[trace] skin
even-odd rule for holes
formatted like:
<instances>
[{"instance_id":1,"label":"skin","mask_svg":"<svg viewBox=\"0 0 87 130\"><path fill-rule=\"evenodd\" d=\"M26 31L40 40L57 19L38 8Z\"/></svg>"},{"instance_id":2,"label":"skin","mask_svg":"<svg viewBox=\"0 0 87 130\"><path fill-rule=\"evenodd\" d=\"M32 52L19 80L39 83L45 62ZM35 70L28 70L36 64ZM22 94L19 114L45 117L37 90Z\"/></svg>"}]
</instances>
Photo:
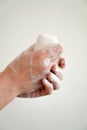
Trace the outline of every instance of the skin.
<instances>
[{"instance_id":1,"label":"skin","mask_svg":"<svg viewBox=\"0 0 87 130\"><path fill-rule=\"evenodd\" d=\"M55 90L59 89L60 86L59 81L60 79L60 82L63 78L63 74L62 76L61 70L59 73L59 69L62 70L65 66L65 59L63 58L61 58L58 65L54 65L50 71L47 75L45 79L42 79L42 85L44 86L39 89L37 89L37 90L32 92L28 95L26 95L26 97L30 97L33 98L43 96L52 94L53 90ZM54 78L51 77L54 76Z\"/></svg>"},{"instance_id":2,"label":"skin","mask_svg":"<svg viewBox=\"0 0 87 130\"><path fill-rule=\"evenodd\" d=\"M0 109L2 109L4 107L16 97L18 96L29 97L37 97L51 94L53 90L57 89L59 88L59 84L58 81L62 79L62 74L58 71L61 70L65 65L65 61L62 57L61 59L62 49L63 48L59 45L55 46L51 48L46 48L45 50L41 49L41 50L34 51L34 45L33 45L25 51L20 54L16 59L9 64L3 72L1 72L0 77ZM50 59L50 62L46 64L43 64L43 61L46 61L44 60L48 58ZM32 59L32 63L31 65L31 61ZM52 78L52 76L54 77L56 78Z\"/></svg>"}]
</instances>

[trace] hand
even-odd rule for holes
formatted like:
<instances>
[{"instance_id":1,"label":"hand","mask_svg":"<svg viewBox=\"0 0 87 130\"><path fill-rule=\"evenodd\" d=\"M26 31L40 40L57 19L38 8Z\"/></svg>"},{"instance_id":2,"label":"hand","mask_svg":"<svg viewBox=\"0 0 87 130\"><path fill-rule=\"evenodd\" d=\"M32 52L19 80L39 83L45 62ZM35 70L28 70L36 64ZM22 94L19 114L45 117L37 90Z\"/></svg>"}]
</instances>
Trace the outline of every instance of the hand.
<instances>
[{"instance_id":1,"label":"hand","mask_svg":"<svg viewBox=\"0 0 87 130\"><path fill-rule=\"evenodd\" d=\"M51 93L53 89L57 89L59 86L57 81L59 78L61 74L58 73L57 69L55 69L54 65L58 65L61 66L61 62L63 65L64 61L60 62L62 50L62 47L59 45L55 46L51 48L42 49L37 51L34 50L34 45L32 46L21 54L12 62L7 66L5 70L0 73L0 110L6 105L10 102L17 96L19 95L20 96L25 94L29 95L30 93L30 97L40 96L45 95L51 94ZM58 69L59 71L59 66ZM49 74L48 76L46 75ZM55 78L52 78L53 77Z\"/></svg>"},{"instance_id":2,"label":"hand","mask_svg":"<svg viewBox=\"0 0 87 130\"><path fill-rule=\"evenodd\" d=\"M51 94L51 93L53 89L57 89L59 86L57 81L61 76L61 72L59 75L59 71L56 70L60 68L57 65L61 66L61 63L64 64L63 60L60 62L62 51L62 47L59 45L52 47L47 48L39 50L38 51L34 49L34 45L32 46L21 54L12 62L7 66L5 70L0 73L0 110L6 105L19 95L20 96L26 94L30 95L30 97L32 97L46 95ZM57 67L57 68L56 69L54 65L56 65ZM49 74L48 76L46 75ZM32 93L33 92L35 93Z\"/></svg>"},{"instance_id":3,"label":"hand","mask_svg":"<svg viewBox=\"0 0 87 130\"><path fill-rule=\"evenodd\" d=\"M38 50L34 50L34 45L32 46L28 49L25 51L10 64L9 64L5 70L5 72L7 72L9 77L10 77L13 84L13 87L17 90L18 90L19 95L23 94L27 92L28 92L28 94L32 92L30 91L34 91L36 90L42 86L40 82L42 78L46 78L46 73L47 75L50 71L53 65L57 65L59 62L59 60L61 56L62 51L62 47L59 45L57 45L51 48L46 48L45 50L43 49L36 51Z\"/></svg>"},{"instance_id":4,"label":"hand","mask_svg":"<svg viewBox=\"0 0 87 130\"><path fill-rule=\"evenodd\" d=\"M54 65L50 71L49 74L48 73L45 79L42 79L42 87L37 89L37 90L34 91L28 94L29 93L26 93L22 95L20 96L22 97L24 97L29 98L27 97L33 98L47 95L51 94L53 90L55 90L59 89L60 84L59 86L60 81L63 79L63 76L61 72L62 70L65 66L65 59L64 58L60 58L59 63L58 65Z\"/></svg>"}]
</instances>

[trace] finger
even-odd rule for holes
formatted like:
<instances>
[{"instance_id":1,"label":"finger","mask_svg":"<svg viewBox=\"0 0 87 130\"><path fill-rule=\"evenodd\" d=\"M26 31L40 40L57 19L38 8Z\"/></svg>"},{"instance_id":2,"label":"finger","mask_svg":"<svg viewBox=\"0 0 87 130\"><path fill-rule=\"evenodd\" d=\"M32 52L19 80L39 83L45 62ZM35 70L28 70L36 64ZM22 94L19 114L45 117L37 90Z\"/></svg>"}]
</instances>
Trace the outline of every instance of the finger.
<instances>
[{"instance_id":1,"label":"finger","mask_svg":"<svg viewBox=\"0 0 87 130\"><path fill-rule=\"evenodd\" d=\"M36 97L35 91L34 93L33 91L30 95L31 99L33 97Z\"/></svg>"},{"instance_id":2,"label":"finger","mask_svg":"<svg viewBox=\"0 0 87 130\"><path fill-rule=\"evenodd\" d=\"M60 58L59 63L58 65L62 68L66 67L65 66L65 62L66 63L64 58Z\"/></svg>"},{"instance_id":3,"label":"finger","mask_svg":"<svg viewBox=\"0 0 87 130\"><path fill-rule=\"evenodd\" d=\"M46 96L47 95L51 94L53 90L53 86L52 83L50 83L47 79L43 79L42 82L43 85L46 92Z\"/></svg>"},{"instance_id":4,"label":"finger","mask_svg":"<svg viewBox=\"0 0 87 130\"><path fill-rule=\"evenodd\" d=\"M35 91L34 90L35 96L35 97L39 97L45 95L45 91L44 88L41 88L39 89Z\"/></svg>"},{"instance_id":5,"label":"finger","mask_svg":"<svg viewBox=\"0 0 87 130\"><path fill-rule=\"evenodd\" d=\"M59 88L60 79L54 74L50 72L48 76L47 75L48 80L53 84L54 91L55 90Z\"/></svg>"},{"instance_id":6,"label":"finger","mask_svg":"<svg viewBox=\"0 0 87 130\"><path fill-rule=\"evenodd\" d=\"M59 44L57 45L56 45L50 48L48 48L49 52L51 57L57 56L57 57L63 53L63 47Z\"/></svg>"},{"instance_id":7,"label":"finger","mask_svg":"<svg viewBox=\"0 0 87 130\"><path fill-rule=\"evenodd\" d=\"M51 70L61 81L63 78L62 70L59 66L55 65L54 65Z\"/></svg>"},{"instance_id":8,"label":"finger","mask_svg":"<svg viewBox=\"0 0 87 130\"><path fill-rule=\"evenodd\" d=\"M59 44L46 48L44 51L43 49L39 51L42 51L42 53L44 57L44 59L47 58L49 58L53 60L57 59L61 54L63 51L63 47Z\"/></svg>"},{"instance_id":9,"label":"finger","mask_svg":"<svg viewBox=\"0 0 87 130\"><path fill-rule=\"evenodd\" d=\"M52 50L56 52L57 53L58 52L60 54L64 53L63 52L63 48L58 42L58 45L54 45L56 46L52 47Z\"/></svg>"}]
</instances>

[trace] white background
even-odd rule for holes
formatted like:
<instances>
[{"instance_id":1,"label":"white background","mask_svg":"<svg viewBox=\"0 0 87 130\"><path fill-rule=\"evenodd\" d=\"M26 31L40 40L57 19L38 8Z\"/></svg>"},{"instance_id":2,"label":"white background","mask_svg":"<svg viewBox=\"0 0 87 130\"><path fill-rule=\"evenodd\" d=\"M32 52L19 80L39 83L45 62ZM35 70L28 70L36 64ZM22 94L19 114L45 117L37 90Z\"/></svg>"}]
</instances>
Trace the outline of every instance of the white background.
<instances>
[{"instance_id":1,"label":"white background","mask_svg":"<svg viewBox=\"0 0 87 130\"><path fill-rule=\"evenodd\" d=\"M43 32L57 36L62 44L64 48L64 52L63 56L67 58L67 66L64 72L64 79L61 83L61 89L55 92L50 96L34 99L21 99L17 98L7 106L0 112L0 130L87 130L87 57L86 59L87 53L87 0L0 0L0 72L22 51L26 49L31 43L35 41L39 33L43 33Z\"/></svg>"}]
</instances>

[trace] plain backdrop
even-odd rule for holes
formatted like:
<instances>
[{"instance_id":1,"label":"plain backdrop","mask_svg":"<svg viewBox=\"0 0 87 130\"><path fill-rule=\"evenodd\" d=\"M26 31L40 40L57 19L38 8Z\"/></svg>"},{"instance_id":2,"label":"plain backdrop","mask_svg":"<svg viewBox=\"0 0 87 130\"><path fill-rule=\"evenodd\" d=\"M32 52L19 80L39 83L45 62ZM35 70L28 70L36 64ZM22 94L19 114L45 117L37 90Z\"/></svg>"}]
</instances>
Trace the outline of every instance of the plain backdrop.
<instances>
[{"instance_id":1,"label":"plain backdrop","mask_svg":"<svg viewBox=\"0 0 87 130\"><path fill-rule=\"evenodd\" d=\"M63 70L64 75L64 79L61 83L61 89L53 93L52 95L40 98L34 99L23 99L17 98L3 109L0 113L0 130L87 130L87 57L86 59L87 53L87 0L0 0L0 72L18 55L24 50L29 47L30 44L36 41L36 39L39 33L46 33L54 35L58 37L59 41L64 47L64 51L63 55L67 60L67 65L64 71Z\"/></svg>"}]
</instances>

